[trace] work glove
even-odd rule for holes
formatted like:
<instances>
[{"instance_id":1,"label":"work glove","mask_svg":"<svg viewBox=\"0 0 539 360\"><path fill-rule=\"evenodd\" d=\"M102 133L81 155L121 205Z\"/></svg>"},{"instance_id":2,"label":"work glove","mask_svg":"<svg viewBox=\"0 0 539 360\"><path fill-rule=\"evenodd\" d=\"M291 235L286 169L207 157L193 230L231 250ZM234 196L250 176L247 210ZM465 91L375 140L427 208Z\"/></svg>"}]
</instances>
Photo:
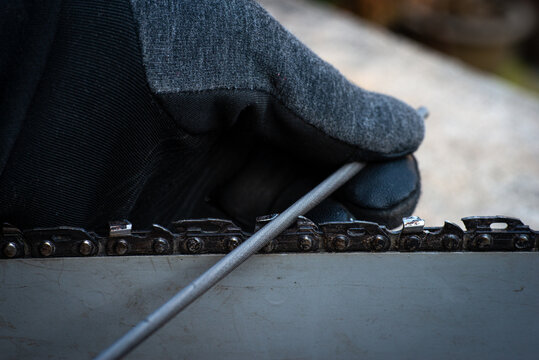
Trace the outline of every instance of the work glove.
<instances>
[{"instance_id":1,"label":"work glove","mask_svg":"<svg viewBox=\"0 0 539 360\"><path fill-rule=\"evenodd\" d=\"M3 13L11 30L0 35L5 50L0 59L3 87L0 99L2 106L0 169L0 219L23 228L66 225L94 228L116 219L130 219L138 229L157 223L167 226L177 219L209 217L230 218L250 231L257 216L281 211L341 165L350 161L370 162L366 168L330 198L307 215L316 221L372 220L393 227L413 211L420 193L420 182L416 161L410 154L417 149L424 136L423 119L411 107L392 97L368 92L350 83L334 68L319 58L252 0L185 1L109 0L105 1L53 0L46 2L11 2Z\"/></svg>"}]
</instances>

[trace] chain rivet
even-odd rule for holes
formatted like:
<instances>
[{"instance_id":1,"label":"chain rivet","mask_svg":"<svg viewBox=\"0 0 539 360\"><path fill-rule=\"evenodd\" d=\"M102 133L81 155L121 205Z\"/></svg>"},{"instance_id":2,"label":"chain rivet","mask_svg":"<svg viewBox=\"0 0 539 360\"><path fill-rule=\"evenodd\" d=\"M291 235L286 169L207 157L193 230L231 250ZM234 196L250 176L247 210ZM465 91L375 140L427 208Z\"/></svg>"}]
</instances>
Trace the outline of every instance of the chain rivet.
<instances>
[{"instance_id":1,"label":"chain rivet","mask_svg":"<svg viewBox=\"0 0 539 360\"><path fill-rule=\"evenodd\" d=\"M442 243L443 247L447 250L454 250L458 249L460 242L460 240L458 236L454 234L445 234L442 239Z\"/></svg>"},{"instance_id":2,"label":"chain rivet","mask_svg":"<svg viewBox=\"0 0 539 360\"><path fill-rule=\"evenodd\" d=\"M337 251L344 251L349 245L349 238L343 235L337 235L333 240L333 248Z\"/></svg>"},{"instance_id":3,"label":"chain rivet","mask_svg":"<svg viewBox=\"0 0 539 360\"><path fill-rule=\"evenodd\" d=\"M379 234L374 237L371 243L372 250L376 251L380 251L385 249L387 246L389 240L388 239L386 236Z\"/></svg>"},{"instance_id":4,"label":"chain rivet","mask_svg":"<svg viewBox=\"0 0 539 360\"><path fill-rule=\"evenodd\" d=\"M121 239L117 241L115 245L115 251L117 255L123 255L127 253L128 249L128 244L126 240L122 239Z\"/></svg>"},{"instance_id":5,"label":"chain rivet","mask_svg":"<svg viewBox=\"0 0 539 360\"><path fill-rule=\"evenodd\" d=\"M13 242L9 242L4 246L3 251L3 253L6 257L11 258L15 257L17 255L18 249L17 244Z\"/></svg>"},{"instance_id":6,"label":"chain rivet","mask_svg":"<svg viewBox=\"0 0 539 360\"><path fill-rule=\"evenodd\" d=\"M304 235L300 237L298 243L298 247L303 251L309 251L311 250L313 246L313 242L314 242L312 237L308 235Z\"/></svg>"},{"instance_id":7,"label":"chain rivet","mask_svg":"<svg viewBox=\"0 0 539 360\"><path fill-rule=\"evenodd\" d=\"M169 243L166 239L162 238L156 238L153 242L153 249L155 253L159 254L163 254L169 251Z\"/></svg>"},{"instance_id":8,"label":"chain rivet","mask_svg":"<svg viewBox=\"0 0 539 360\"><path fill-rule=\"evenodd\" d=\"M234 236L233 236L229 238L228 239L226 243L228 251L231 251L238 247L241 243L240 239L238 237Z\"/></svg>"},{"instance_id":9,"label":"chain rivet","mask_svg":"<svg viewBox=\"0 0 539 360\"><path fill-rule=\"evenodd\" d=\"M39 252L42 256L47 257L53 254L55 250L55 246L54 245L51 241L47 240L42 242L41 242L38 249L39 249Z\"/></svg>"},{"instance_id":10,"label":"chain rivet","mask_svg":"<svg viewBox=\"0 0 539 360\"><path fill-rule=\"evenodd\" d=\"M89 240L85 240L81 242L79 246L79 251L81 255L86 256L90 255L93 251L94 249L94 247L93 243Z\"/></svg>"},{"instance_id":11,"label":"chain rivet","mask_svg":"<svg viewBox=\"0 0 539 360\"><path fill-rule=\"evenodd\" d=\"M186 240L186 248L188 252L193 254L197 253L201 251L203 245L202 240L197 237L191 237Z\"/></svg>"},{"instance_id":12,"label":"chain rivet","mask_svg":"<svg viewBox=\"0 0 539 360\"><path fill-rule=\"evenodd\" d=\"M515 237L514 246L517 249L521 250L530 249L532 244L530 241L530 237L524 234L520 234Z\"/></svg>"},{"instance_id":13,"label":"chain rivet","mask_svg":"<svg viewBox=\"0 0 539 360\"><path fill-rule=\"evenodd\" d=\"M476 236L474 240L474 246L478 249L485 250L491 247L492 245L492 236L488 234L483 234Z\"/></svg>"},{"instance_id":14,"label":"chain rivet","mask_svg":"<svg viewBox=\"0 0 539 360\"><path fill-rule=\"evenodd\" d=\"M414 235L407 237L404 242L404 246L405 250L413 251L418 249L421 241L419 237L415 235Z\"/></svg>"}]
</instances>

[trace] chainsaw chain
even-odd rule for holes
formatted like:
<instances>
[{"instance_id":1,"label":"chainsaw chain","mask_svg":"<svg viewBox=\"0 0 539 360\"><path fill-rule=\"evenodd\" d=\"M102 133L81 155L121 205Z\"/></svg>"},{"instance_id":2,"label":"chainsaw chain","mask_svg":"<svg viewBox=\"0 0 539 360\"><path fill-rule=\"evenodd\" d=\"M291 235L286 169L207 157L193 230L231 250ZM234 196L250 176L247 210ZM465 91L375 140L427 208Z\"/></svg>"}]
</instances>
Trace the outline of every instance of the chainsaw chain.
<instances>
[{"instance_id":1,"label":"chainsaw chain","mask_svg":"<svg viewBox=\"0 0 539 360\"><path fill-rule=\"evenodd\" d=\"M417 217L404 218L401 230L390 230L376 223L362 221L315 223L301 215L294 224L277 237L271 240L260 252L265 253L354 252L374 252L397 251L406 252L425 251L537 251L539 244L539 232L532 230L518 219L501 216L479 216L463 218L465 231L455 224L447 222L441 227L425 227L423 220ZM172 231L156 224L146 231L135 231L127 220L109 223L108 236L101 236L96 233L73 227L38 228L24 231L4 223L0 236L0 258L119 256L137 255L198 254L224 254L230 252L248 238L249 234L229 220L215 219L193 219L174 222ZM255 232L273 219L277 214L257 218ZM504 228L492 225L503 224Z\"/></svg>"}]
</instances>

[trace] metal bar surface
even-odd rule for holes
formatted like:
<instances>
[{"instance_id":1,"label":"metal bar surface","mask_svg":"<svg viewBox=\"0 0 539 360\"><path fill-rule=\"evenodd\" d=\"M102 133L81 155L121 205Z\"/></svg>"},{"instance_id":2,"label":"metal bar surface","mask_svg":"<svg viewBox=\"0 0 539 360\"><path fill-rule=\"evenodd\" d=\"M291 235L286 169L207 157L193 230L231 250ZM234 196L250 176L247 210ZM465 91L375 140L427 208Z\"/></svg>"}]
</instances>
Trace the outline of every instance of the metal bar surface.
<instances>
[{"instance_id":1,"label":"metal bar surface","mask_svg":"<svg viewBox=\"0 0 539 360\"><path fill-rule=\"evenodd\" d=\"M129 355L127 359L253 359L299 358L320 359L389 359L456 359L477 358L500 359L528 359L537 357L536 341L539 330L539 258L537 253L332 253L255 255L236 272L225 278L189 308ZM219 260L222 255L174 255L156 256L0 260L0 357L7 359L91 359L120 333L124 332Z\"/></svg>"}]
</instances>

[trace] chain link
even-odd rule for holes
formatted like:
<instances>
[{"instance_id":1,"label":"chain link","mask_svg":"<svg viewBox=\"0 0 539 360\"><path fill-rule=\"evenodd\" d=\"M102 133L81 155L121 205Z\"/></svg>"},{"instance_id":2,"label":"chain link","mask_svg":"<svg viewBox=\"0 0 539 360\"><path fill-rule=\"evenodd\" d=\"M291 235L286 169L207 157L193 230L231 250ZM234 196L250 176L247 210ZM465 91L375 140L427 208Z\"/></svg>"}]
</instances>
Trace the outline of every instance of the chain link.
<instances>
[{"instance_id":1,"label":"chain link","mask_svg":"<svg viewBox=\"0 0 539 360\"><path fill-rule=\"evenodd\" d=\"M532 230L518 219L501 216L463 218L465 231L455 224L447 222L441 227L425 227L423 220L417 217L404 218L401 230L391 230L375 223L362 221L315 223L304 217L299 217L294 225L272 240L262 249L260 253L362 252L374 252L397 251L405 252L426 251L537 251L539 240L539 232ZM8 224L3 224L0 240L0 258L32 258L149 255L192 254L227 254L239 245L251 235L229 220L217 219L193 219L174 222L172 231L155 224L150 230L142 231L132 230L131 224L127 220L110 222L108 236L101 236L96 233L73 227L38 228L24 231ZM257 218L255 232L273 219L276 214Z\"/></svg>"}]
</instances>

